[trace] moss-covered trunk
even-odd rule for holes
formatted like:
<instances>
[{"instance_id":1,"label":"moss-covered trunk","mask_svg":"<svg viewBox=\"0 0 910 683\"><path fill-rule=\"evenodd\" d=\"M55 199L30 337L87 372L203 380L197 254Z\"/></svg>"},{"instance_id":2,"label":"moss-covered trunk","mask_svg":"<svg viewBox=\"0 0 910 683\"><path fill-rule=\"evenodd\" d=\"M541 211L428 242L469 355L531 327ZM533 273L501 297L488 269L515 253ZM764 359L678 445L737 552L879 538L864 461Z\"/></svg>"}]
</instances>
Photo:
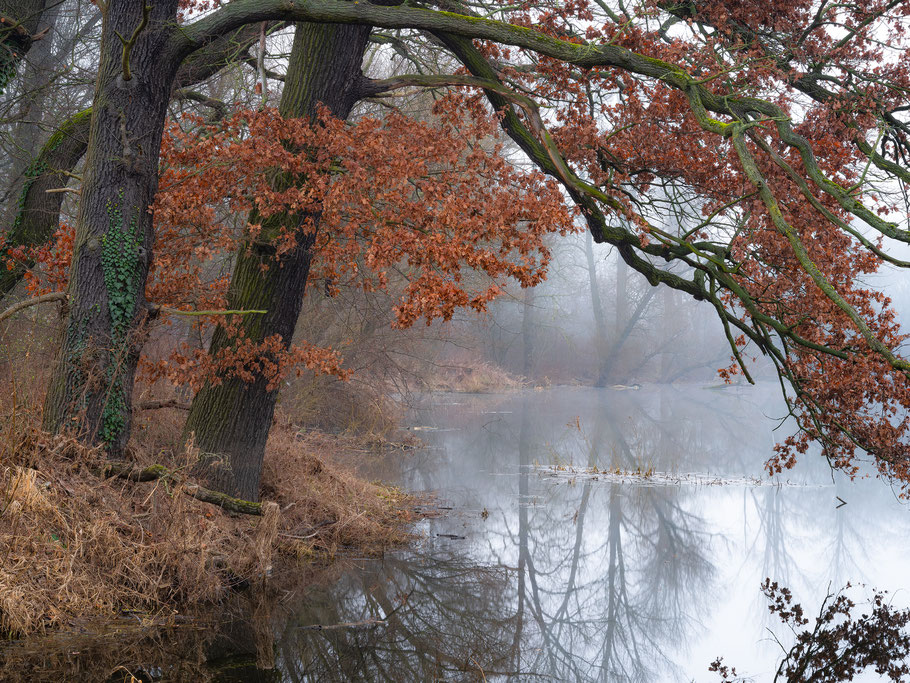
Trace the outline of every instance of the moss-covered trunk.
<instances>
[{"instance_id":1,"label":"moss-covered trunk","mask_svg":"<svg viewBox=\"0 0 910 683\"><path fill-rule=\"evenodd\" d=\"M0 243L4 252L19 247L36 247L46 245L54 234L58 226L64 193L59 191L69 183L72 172L86 152L91 124L91 108L71 116L50 137L25 171L25 183L17 202L13 224ZM241 59L246 50L258 39L260 29L258 25L243 27L213 42L183 61L178 71L172 90L186 89L211 77L226 65ZM13 268L7 269L5 263L0 263L0 299L8 295L33 265L30 260L21 261L15 260Z\"/></svg>"},{"instance_id":2,"label":"moss-covered trunk","mask_svg":"<svg viewBox=\"0 0 910 683\"><path fill-rule=\"evenodd\" d=\"M289 347L301 307L319 216L283 214L264 220L252 215L249 222L263 225L255 240L246 240L240 245L228 295L229 309L266 310L267 314L244 316L244 335L250 340L259 341L277 334L282 338L284 347ZM191 436L207 463L202 474L212 488L249 500L257 500L264 451L275 408L278 390L269 390L265 379L260 377L251 383L235 378L226 379L219 384L203 386L194 399L185 428L185 437ZM346 119L356 101L363 56L369 34L369 27L332 25L298 24L279 110L284 117L313 117L320 102L335 116ZM274 241L283 226L308 224L308 228L297 232L295 248L280 257L276 257ZM222 327L214 333L210 349L211 355L230 347L235 341Z\"/></svg>"},{"instance_id":3,"label":"moss-covered trunk","mask_svg":"<svg viewBox=\"0 0 910 683\"><path fill-rule=\"evenodd\" d=\"M146 313L144 292L152 246L152 216L148 210L157 189L160 143L177 62L169 53L168 44L176 19L178 0L156 0L148 5L132 0L108 0L104 17L101 50L69 287L69 313L63 340L45 404L45 427L51 431L73 430L85 441L105 444L112 454L120 453L129 435L131 393L138 354L137 331Z\"/></svg>"}]
</instances>

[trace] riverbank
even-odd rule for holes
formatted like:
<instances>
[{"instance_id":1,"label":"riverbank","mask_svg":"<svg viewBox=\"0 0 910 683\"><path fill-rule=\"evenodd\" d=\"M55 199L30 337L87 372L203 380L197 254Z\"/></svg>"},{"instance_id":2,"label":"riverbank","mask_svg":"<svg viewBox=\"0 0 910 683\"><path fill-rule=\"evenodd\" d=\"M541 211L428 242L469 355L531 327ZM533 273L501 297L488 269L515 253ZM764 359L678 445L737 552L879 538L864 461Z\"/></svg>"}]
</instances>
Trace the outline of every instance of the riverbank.
<instances>
[{"instance_id":1,"label":"riverbank","mask_svg":"<svg viewBox=\"0 0 910 683\"><path fill-rule=\"evenodd\" d=\"M262 516L233 514L184 494L191 491L194 483L184 475L194 454L132 453L137 465L164 464L171 476L145 483L97 476L104 465L103 454L68 438L41 433L30 419L13 416L4 421L0 457L0 632L7 639L74 628L84 620L115 620L125 614L141 614L151 620L162 620L189 607L218 603L237 591L249 588L268 589L271 575L283 566L329 562L342 548L367 556L407 543L417 500L395 488L364 481L336 461L347 451L381 447L378 443L311 432L301 433L288 423L273 427L265 458L261 490Z\"/></svg>"}]
</instances>

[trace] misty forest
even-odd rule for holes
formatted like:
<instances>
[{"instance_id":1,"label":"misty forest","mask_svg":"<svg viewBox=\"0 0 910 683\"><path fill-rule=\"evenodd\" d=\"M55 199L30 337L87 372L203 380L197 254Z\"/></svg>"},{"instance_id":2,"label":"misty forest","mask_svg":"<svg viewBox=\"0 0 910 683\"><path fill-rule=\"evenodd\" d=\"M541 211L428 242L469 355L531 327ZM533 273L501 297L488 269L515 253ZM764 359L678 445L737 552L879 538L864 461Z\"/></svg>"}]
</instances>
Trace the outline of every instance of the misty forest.
<instances>
[{"instance_id":1,"label":"misty forest","mask_svg":"<svg viewBox=\"0 0 910 683\"><path fill-rule=\"evenodd\" d=\"M910 180L910 0L0 0L0 681L737 681L910 681Z\"/></svg>"}]
</instances>

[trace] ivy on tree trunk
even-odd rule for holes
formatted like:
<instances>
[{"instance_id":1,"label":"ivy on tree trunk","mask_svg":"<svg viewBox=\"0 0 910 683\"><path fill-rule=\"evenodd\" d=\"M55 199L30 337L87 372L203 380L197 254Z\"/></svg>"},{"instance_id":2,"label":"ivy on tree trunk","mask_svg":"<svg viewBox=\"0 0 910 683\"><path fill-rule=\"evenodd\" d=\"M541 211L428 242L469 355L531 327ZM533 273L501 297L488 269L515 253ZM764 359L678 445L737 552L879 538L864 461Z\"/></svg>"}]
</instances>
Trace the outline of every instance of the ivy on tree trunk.
<instances>
[{"instance_id":1,"label":"ivy on tree trunk","mask_svg":"<svg viewBox=\"0 0 910 683\"><path fill-rule=\"evenodd\" d=\"M70 313L45 403L44 424L51 431L70 429L88 442L104 444L112 455L120 454L128 439L131 419L131 394L138 356L141 321L147 316L144 287L151 258L152 218L149 208L157 190L159 149L167 107L178 63L167 47L175 21L179 0L157 0L149 6L129 0L109 0L104 9L100 62L94 97L88 149L69 286Z\"/></svg>"},{"instance_id":2,"label":"ivy on tree trunk","mask_svg":"<svg viewBox=\"0 0 910 683\"><path fill-rule=\"evenodd\" d=\"M49 243L60 223L60 214L64 193L59 191L67 186L74 170L85 154L88 147L92 108L74 114L63 122L50 137L25 170L25 183L17 201L13 226L3 237L0 247L6 252L19 247L39 247ZM245 26L211 43L181 62L172 91L179 91L204 81L218 72L228 64L243 59L246 51L258 38L260 26ZM0 300L8 295L34 264L30 259L12 261L12 267L0 267Z\"/></svg>"}]
</instances>

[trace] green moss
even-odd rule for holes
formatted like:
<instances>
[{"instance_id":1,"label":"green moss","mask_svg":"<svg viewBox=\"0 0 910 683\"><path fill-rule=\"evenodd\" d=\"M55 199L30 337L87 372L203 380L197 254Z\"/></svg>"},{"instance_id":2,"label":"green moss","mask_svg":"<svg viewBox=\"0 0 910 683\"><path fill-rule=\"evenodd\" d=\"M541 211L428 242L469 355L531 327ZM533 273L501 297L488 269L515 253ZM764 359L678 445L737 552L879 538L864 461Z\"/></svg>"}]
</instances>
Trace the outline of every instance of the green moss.
<instances>
[{"instance_id":1,"label":"green moss","mask_svg":"<svg viewBox=\"0 0 910 683\"><path fill-rule=\"evenodd\" d=\"M72 136L76 128L86 120L90 119L92 115L92 108L87 108L71 117L49 138L42 151L41 156L49 154L61 145L65 139Z\"/></svg>"}]
</instances>

